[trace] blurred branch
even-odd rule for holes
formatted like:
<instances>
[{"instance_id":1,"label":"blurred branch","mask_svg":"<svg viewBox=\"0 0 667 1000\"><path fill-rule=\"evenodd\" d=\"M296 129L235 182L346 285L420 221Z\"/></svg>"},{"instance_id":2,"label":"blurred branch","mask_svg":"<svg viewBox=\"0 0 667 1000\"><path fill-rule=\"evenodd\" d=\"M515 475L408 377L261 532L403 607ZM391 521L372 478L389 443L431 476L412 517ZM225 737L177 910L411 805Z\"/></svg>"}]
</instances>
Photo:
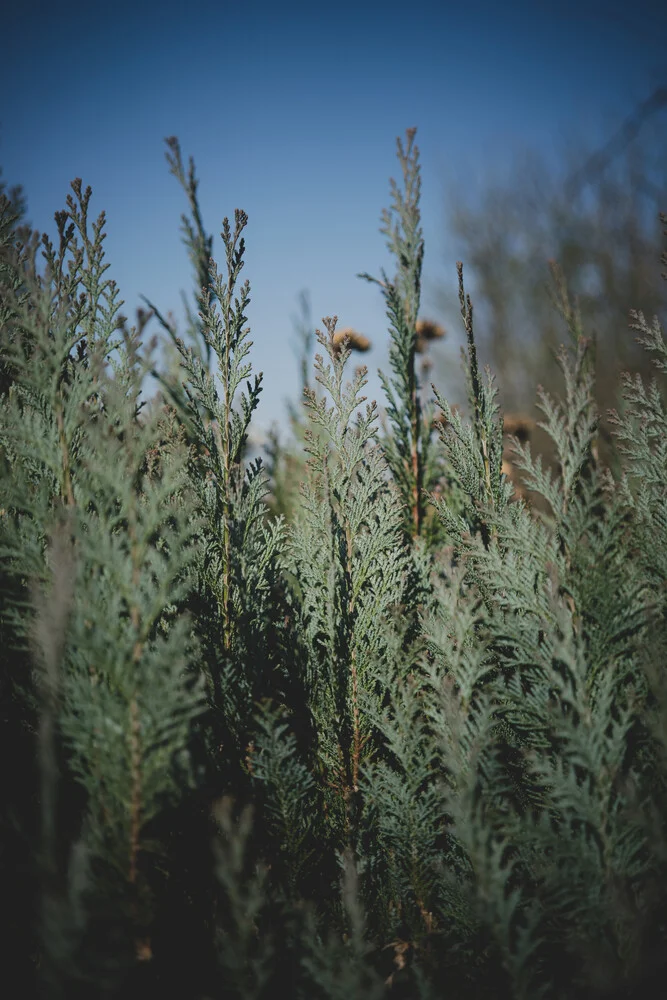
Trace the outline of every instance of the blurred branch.
<instances>
[{"instance_id":1,"label":"blurred branch","mask_svg":"<svg viewBox=\"0 0 667 1000\"><path fill-rule=\"evenodd\" d=\"M611 161L629 145L639 132L642 125L649 116L667 105L667 87L660 87L646 100L639 105L605 146L590 157L583 167L571 174L565 185L565 197L572 198L585 186L605 170ZM641 187L651 198L658 194L657 189L643 177Z\"/></svg>"}]
</instances>

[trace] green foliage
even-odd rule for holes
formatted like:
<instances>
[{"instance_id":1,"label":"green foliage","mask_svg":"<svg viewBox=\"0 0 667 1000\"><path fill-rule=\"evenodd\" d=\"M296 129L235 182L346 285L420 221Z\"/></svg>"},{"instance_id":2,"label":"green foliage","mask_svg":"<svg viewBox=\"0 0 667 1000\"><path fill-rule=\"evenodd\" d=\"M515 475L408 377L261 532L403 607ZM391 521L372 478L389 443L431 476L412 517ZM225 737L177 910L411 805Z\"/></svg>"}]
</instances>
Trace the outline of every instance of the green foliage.
<instances>
[{"instance_id":1,"label":"green foliage","mask_svg":"<svg viewBox=\"0 0 667 1000\"><path fill-rule=\"evenodd\" d=\"M405 506L404 524L407 535L414 538L428 532L425 490L432 490L444 473L433 445L433 406L423 405L415 362L417 342L417 323L421 292L421 275L424 251L419 208L421 184L418 162L419 152L414 143L416 129L408 129L405 150L399 137L397 141L398 157L403 176L405 192L391 179L392 208L383 210L381 231L387 238L387 245L397 262L397 274L392 282L382 270L380 281L363 272L359 277L379 285L386 303L390 337L389 359L393 377L379 373L387 402L387 416L390 428L383 441L386 459Z\"/></svg>"},{"instance_id":2,"label":"green foliage","mask_svg":"<svg viewBox=\"0 0 667 1000\"><path fill-rule=\"evenodd\" d=\"M56 214L57 246L43 236L44 272L37 269L37 236L17 227L24 207L18 196L0 199L0 546L4 569L0 625L7 665L0 694L10 752L27 756L24 783L7 780L0 864L17 899L20 878L7 878L14 857L28 873L22 907L3 899L23 941L11 969L47 997L175 995L264 999L287 990L295 997L564 998L645 995L651 978L664 972L667 883L667 686L661 672L667 650L667 414L660 382L625 376L621 410L611 418L617 448L610 470L600 459L592 348L558 268L552 269L569 341L558 355L563 397L538 389L541 427L552 442L552 464L515 437L515 461L533 500L520 499L503 471L503 421L493 376L480 370L471 302L458 264L459 299L466 340L467 417L434 389L441 416L438 438L414 368L422 257L418 156L412 129L398 150L405 191L392 184L393 210L383 220L398 275L380 282L388 307L392 379L384 378L389 426L380 434L378 406L366 403L364 367L347 380L350 344L336 342L336 319L325 319L312 387L303 371L304 401L291 423L308 456L298 496L279 491L279 449L272 455L273 510L264 468L245 454L263 377L251 373L247 282L239 286L247 216L223 221L224 272L217 267L199 209L193 163L186 178L177 141L169 140L168 164L189 198L182 231L196 272L198 319L188 315L187 344L152 305L176 353L161 372L144 342L145 312L128 332L103 252L104 216L88 224L90 192L76 180L65 211ZM632 322L661 379L667 374L667 350L660 326L636 312ZM148 406L140 397L149 372L161 389Z\"/></svg>"},{"instance_id":3,"label":"green foliage","mask_svg":"<svg viewBox=\"0 0 667 1000\"><path fill-rule=\"evenodd\" d=\"M233 231L226 217L222 230L227 274L221 275L214 260L209 261L207 284L201 288L199 326L190 330L196 344L187 346L167 325L181 360L179 379L160 377L165 392L174 404L192 447L188 470L195 496L195 506L204 523L195 605L205 649L204 670L207 678L212 725L210 736L219 753L240 759L250 737L250 719L254 701L272 692L271 670L276 668L269 628L279 618L274 583L285 533L281 520L265 521L268 483L260 462L243 463L249 425L261 391L262 375L252 376L246 312L251 297L247 280L236 293L246 247L242 234L248 222L246 214L237 209ZM202 277L202 256L211 246L202 229L192 162L186 186L177 141L170 140L170 165L188 193L195 224L184 218L185 241L190 250L199 281ZM217 380L209 368L211 358L215 362Z\"/></svg>"},{"instance_id":4,"label":"green foliage","mask_svg":"<svg viewBox=\"0 0 667 1000\"><path fill-rule=\"evenodd\" d=\"M314 430L306 432L309 467L294 525L290 548L290 569L293 574L299 633L304 644L303 672L309 706L317 736L317 757L336 796L330 807L341 810L346 828L351 823L350 798L358 792L359 771L371 735L362 704L363 692L374 688L374 672L392 651L392 610L403 601L408 565L401 538L401 506L396 492L387 481L382 453L376 441L376 406L372 403L352 417L364 401L365 368L358 369L351 384L344 385L344 370L350 351L334 351L335 318L325 320L328 338L318 331L318 341L329 355L329 364L318 354L315 365L316 379L333 403L307 389L307 405Z\"/></svg>"},{"instance_id":5,"label":"green foliage","mask_svg":"<svg viewBox=\"0 0 667 1000\"><path fill-rule=\"evenodd\" d=\"M142 417L139 393L145 368L135 331L122 342L114 334L119 303L114 283L103 279L103 214L93 225L92 240L86 223L90 193L76 180L65 211L56 215L60 238L58 251L44 238L45 275L38 276L33 257L20 262L26 294L13 297L11 328L4 355L15 376L2 404L1 438L6 471L4 482L3 550L11 576L22 581L3 609L16 642L31 649L35 670L34 692L40 704L37 741L41 771L43 974L54 994L92 974L86 936L102 917L101 900L106 899L121 927L129 925L118 963L132 962L132 942L151 915L145 901L143 858L151 848L146 829L187 778L191 722L202 708L201 688L190 668L196 653L187 621L171 610L188 588L195 548L196 522L190 517L184 448L176 442L156 460L160 413ZM76 815L65 820L72 839L70 859L64 860L59 764L65 785L70 779L84 791Z\"/></svg>"}]
</instances>

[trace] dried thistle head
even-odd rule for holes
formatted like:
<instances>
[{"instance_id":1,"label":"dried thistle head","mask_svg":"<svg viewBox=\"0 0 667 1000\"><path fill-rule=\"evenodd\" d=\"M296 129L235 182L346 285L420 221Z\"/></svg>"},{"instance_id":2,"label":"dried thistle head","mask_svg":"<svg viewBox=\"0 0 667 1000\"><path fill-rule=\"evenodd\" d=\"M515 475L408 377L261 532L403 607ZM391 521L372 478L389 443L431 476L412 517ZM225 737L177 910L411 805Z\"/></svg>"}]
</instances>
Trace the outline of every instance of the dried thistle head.
<instances>
[{"instance_id":1,"label":"dried thistle head","mask_svg":"<svg viewBox=\"0 0 667 1000\"><path fill-rule=\"evenodd\" d=\"M346 327L335 332L332 339L334 350L338 353L342 349L344 341L347 339L349 350L356 351L362 353L368 350L371 346L371 342L367 337L350 327Z\"/></svg>"},{"instance_id":2,"label":"dried thistle head","mask_svg":"<svg viewBox=\"0 0 667 1000\"><path fill-rule=\"evenodd\" d=\"M428 342L431 341L444 338L446 335L446 330L434 321L425 319L419 319L416 324L416 344L415 349L417 353L422 353L426 348Z\"/></svg>"}]
</instances>

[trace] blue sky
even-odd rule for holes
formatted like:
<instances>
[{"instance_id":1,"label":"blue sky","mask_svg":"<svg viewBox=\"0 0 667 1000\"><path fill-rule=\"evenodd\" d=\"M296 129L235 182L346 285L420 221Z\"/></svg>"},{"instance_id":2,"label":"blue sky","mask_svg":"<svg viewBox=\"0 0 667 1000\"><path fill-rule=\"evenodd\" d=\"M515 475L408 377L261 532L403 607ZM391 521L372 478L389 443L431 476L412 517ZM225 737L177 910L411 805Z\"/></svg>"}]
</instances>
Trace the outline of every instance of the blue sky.
<instances>
[{"instance_id":1,"label":"blue sky","mask_svg":"<svg viewBox=\"0 0 667 1000\"><path fill-rule=\"evenodd\" d=\"M422 211L426 249L422 314L450 323L435 307L438 286L456 283L457 245L446 227L445 192L449 183L468 177L473 185L510 168L517 151L527 147L555 157L562 138L573 130L603 142L639 102L667 80L667 8L657 3L587 0L456 3L283 3L248 0L238 3L70 2L57 5L37 0L3 15L10 43L4 42L0 76L4 98L0 119L0 162L6 182L24 185L32 226L54 233L53 213L62 207L74 176L93 187L92 215L107 211L106 255L132 321L142 293L181 320L181 288L190 294L193 281L178 229L186 198L166 165L164 137L177 135L185 158L194 155L205 227L216 236L214 253L220 261L222 218L240 207L248 213L246 266L252 297L249 312L255 369L265 372L265 388L255 424L258 433L285 417L284 401L297 395L298 377L292 320L302 288L309 290L314 323L331 314L369 336L375 347L364 357L372 374L368 395L381 399L376 367L386 368L388 336L380 291L355 277L360 270L376 274L392 265L378 228L381 210L389 204L389 176L397 176L396 137L415 125L422 166ZM459 379L458 360L453 361L452 384Z\"/></svg>"}]
</instances>

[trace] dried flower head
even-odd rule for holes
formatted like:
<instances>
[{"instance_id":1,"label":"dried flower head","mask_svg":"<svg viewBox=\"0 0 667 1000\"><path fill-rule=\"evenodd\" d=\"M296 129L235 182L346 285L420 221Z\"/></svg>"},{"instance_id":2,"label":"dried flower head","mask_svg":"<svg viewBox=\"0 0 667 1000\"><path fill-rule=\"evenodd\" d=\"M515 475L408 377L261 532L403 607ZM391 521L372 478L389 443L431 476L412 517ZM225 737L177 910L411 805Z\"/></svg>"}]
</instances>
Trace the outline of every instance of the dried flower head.
<instances>
[{"instance_id":1,"label":"dried flower head","mask_svg":"<svg viewBox=\"0 0 667 1000\"><path fill-rule=\"evenodd\" d=\"M417 353L423 353L429 341L445 338L446 334L445 329L434 321L423 319L419 319L416 324L416 344L415 349Z\"/></svg>"},{"instance_id":2,"label":"dried flower head","mask_svg":"<svg viewBox=\"0 0 667 1000\"><path fill-rule=\"evenodd\" d=\"M351 350L363 353L371 348L371 342L367 337L350 327L346 327L335 332L332 341L335 350L340 351L346 338L348 342L348 346Z\"/></svg>"}]
</instances>

